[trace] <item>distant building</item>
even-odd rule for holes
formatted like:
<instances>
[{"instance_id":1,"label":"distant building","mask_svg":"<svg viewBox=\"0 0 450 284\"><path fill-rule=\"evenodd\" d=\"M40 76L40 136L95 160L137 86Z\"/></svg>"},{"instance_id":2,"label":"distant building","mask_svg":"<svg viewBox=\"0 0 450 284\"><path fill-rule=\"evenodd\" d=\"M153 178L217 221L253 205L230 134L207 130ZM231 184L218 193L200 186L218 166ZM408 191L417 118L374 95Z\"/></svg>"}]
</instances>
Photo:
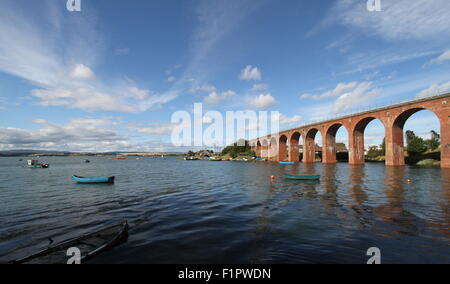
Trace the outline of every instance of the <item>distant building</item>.
<instances>
[{"instance_id":1,"label":"distant building","mask_svg":"<svg viewBox=\"0 0 450 284\"><path fill-rule=\"evenodd\" d=\"M207 157L211 157L213 154L213 152L209 150L203 150L199 152L198 151L198 156L199 156L203 158Z\"/></svg>"}]
</instances>

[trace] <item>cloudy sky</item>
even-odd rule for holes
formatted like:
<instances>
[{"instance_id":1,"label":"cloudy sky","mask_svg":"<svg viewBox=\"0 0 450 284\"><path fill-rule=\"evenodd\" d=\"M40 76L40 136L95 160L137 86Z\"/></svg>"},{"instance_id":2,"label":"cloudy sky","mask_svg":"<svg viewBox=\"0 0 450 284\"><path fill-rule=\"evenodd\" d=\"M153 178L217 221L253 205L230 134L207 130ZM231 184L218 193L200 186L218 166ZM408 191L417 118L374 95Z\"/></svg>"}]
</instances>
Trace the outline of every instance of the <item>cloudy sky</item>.
<instances>
[{"instance_id":1,"label":"cloudy sky","mask_svg":"<svg viewBox=\"0 0 450 284\"><path fill-rule=\"evenodd\" d=\"M0 0L0 150L17 149L39 149L85 151L176 151L170 142L171 116L177 109L192 112L194 103L203 103L205 109L223 112L234 110L265 110L281 112L282 128L290 128L302 124L388 104L425 97L450 90L450 0L381 0L382 12L369 12L365 0L318 1L220 0L150 0L81 0L81 12L69 12L66 7L67 0ZM437 118L431 113L425 111L415 115L405 126L424 136L431 129L439 129ZM366 134L366 144L378 144L385 135L380 123L375 121L369 127ZM339 140L346 142L346 132L343 128L338 134Z\"/></svg>"}]
</instances>

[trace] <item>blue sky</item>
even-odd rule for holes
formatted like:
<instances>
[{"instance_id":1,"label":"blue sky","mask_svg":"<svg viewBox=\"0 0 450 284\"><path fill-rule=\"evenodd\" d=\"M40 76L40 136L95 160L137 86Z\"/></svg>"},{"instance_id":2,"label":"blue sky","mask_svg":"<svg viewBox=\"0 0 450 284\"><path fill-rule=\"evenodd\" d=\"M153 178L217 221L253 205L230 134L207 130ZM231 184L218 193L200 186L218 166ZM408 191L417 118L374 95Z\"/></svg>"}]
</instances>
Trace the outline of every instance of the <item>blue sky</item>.
<instances>
[{"instance_id":1,"label":"blue sky","mask_svg":"<svg viewBox=\"0 0 450 284\"><path fill-rule=\"evenodd\" d=\"M382 12L368 12L365 0L319 1L217 0L205 1L81 0L82 12L68 12L65 0L1 0L0 5L0 150L17 149L40 149L86 151L169 151L176 150L170 142L172 112L179 110L192 111L194 103L203 102L205 110L268 110L281 111L282 128L291 128L301 124L388 104L424 97L450 90L450 19L447 15L450 5L449 0L381 0ZM424 111L415 115L405 126L425 137L430 129L439 129L438 120L432 113ZM384 135L381 124L373 121L366 133L366 144L379 144ZM339 130L338 141L346 142L346 130Z\"/></svg>"}]
</instances>

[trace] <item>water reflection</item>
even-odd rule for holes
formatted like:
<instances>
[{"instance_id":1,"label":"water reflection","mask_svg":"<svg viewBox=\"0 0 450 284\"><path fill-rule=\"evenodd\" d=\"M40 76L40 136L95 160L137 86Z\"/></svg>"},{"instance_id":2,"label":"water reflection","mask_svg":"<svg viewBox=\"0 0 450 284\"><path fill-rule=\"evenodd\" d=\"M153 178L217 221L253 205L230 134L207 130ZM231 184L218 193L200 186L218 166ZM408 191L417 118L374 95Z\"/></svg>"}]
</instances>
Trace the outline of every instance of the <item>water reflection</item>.
<instances>
[{"instance_id":1,"label":"water reflection","mask_svg":"<svg viewBox=\"0 0 450 284\"><path fill-rule=\"evenodd\" d=\"M317 173L317 167L315 163L306 163L302 165L304 166L303 167L304 175L316 175Z\"/></svg>"},{"instance_id":2,"label":"water reflection","mask_svg":"<svg viewBox=\"0 0 450 284\"><path fill-rule=\"evenodd\" d=\"M326 206L330 207L334 207L338 206L338 197L337 192L339 188L339 182L337 176L337 172L338 164L323 164L323 173L321 182L324 189L326 193L322 196L321 200L323 200Z\"/></svg>"},{"instance_id":3,"label":"water reflection","mask_svg":"<svg viewBox=\"0 0 450 284\"><path fill-rule=\"evenodd\" d=\"M349 167L349 180L350 188L349 186L350 193L356 203L356 204L361 205L368 200L368 196L366 192L365 178L366 178L365 166L363 165L355 165Z\"/></svg>"},{"instance_id":4,"label":"water reflection","mask_svg":"<svg viewBox=\"0 0 450 284\"><path fill-rule=\"evenodd\" d=\"M356 215L353 217L361 229L373 224L373 218L370 214L372 208L366 204L369 198L367 193L366 178L366 169L365 165L353 165L349 167L349 189L348 187L349 194L352 199L352 203L350 207Z\"/></svg>"},{"instance_id":5,"label":"water reflection","mask_svg":"<svg viewBox=\"0 0 450 284\"><path fill-rule=\"evenodd\" d=\"M439 202L438 202L441 209L443 213L443 221L439 221L434 225L437 231L446 235L450 237L450 169L441 169L442 173L442 189L441 198Z\"/></svg>"},{"instance_id":6,"label":"water reflection","mask_svg":"<svg viewBox=\"0 0 450 284\"><path fill-rule=\"evenodd\" d=\"M416 168L412 167L387 168L379 164L367 164L363 166L308 164L282 166L277 163L199 162L187 162L176 159L142 159L138 161L131 159L118 163L99 158L89 165L81 164L74 158L67 157L48 161L55 166L51 171L24 171L8 159L0 160L0 198L5 206L0 206L0 258L10 260L41 248L48 236L59 236L61 240L95 229L100 225L124 219L129 220L132 227L129 242L98 258L98 263L277 263L366 262L365 252L369 246L379 246L383 251L383 263L424 262L449 263L450 170ZM71 173L76 172L92 175L97 171L96 165L109 174L118 176L118 182L112 188L79 188L66 179ZM321 175L321 182L289 181L283 179L283 174L302 175ZM51 185L35 182L42 179L55 182ZM413 181L408 184L407 179L412 176Z\"/></svg>"},{"instance_id":7,"label":"water reflection","mask_svg":"<svg viewBox=\"0 0 450 284\"><path fill-rule=\"evenodd\" d=\"M403 203L405 200L405 184L408 182L406 176L406 167L386 167L385 169L384 192L387 198L388 203L377 206L374 210L374 215L380 218L389 224L393 225L392 229L385 228L385 232L380 233L385 237L393 238L397 235L417 235L419 230L417 224L419 220L418 217L404 208Z\"/></svg>"}]
</instances>

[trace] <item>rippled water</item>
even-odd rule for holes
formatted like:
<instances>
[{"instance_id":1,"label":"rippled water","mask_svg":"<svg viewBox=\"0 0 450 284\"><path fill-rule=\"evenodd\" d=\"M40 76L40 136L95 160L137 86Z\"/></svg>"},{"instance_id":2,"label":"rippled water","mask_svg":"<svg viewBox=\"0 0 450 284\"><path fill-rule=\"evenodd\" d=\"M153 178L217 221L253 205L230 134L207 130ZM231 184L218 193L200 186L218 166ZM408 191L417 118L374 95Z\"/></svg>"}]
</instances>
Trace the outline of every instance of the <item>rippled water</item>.
<instances>
[{"instance_id":1,"label":"rippled water","mask_svg":"<svg viewBox=\"0 0 450 284\"><path fill-rule=\"evenodd\" d=\"M324 166L320 164L310 165L283 166L276 163L260 163L184 161L173 158L150 158L115 160L101 157L90 158L91 164L84 164L82 157L53 157L40 160L51 163L51 169L22 169L18 158L0 158L0 262L27 255L48 244L47 237L53 237L57 242L127 219L131 226L128 242L98 257L92 262L105 263L366 263L368 247L380 247L383 263L450 263L450 171L433 168L386 168L382 163L353 167L343 164ZM69 180L72 174L88 176L116 175L116 185L78 185ZM321 182L285 181L280 177L283 173L296 174L322 174ZM278 178L273 182L268 178L273 174Z\"/></svg>"}]
</instances>

